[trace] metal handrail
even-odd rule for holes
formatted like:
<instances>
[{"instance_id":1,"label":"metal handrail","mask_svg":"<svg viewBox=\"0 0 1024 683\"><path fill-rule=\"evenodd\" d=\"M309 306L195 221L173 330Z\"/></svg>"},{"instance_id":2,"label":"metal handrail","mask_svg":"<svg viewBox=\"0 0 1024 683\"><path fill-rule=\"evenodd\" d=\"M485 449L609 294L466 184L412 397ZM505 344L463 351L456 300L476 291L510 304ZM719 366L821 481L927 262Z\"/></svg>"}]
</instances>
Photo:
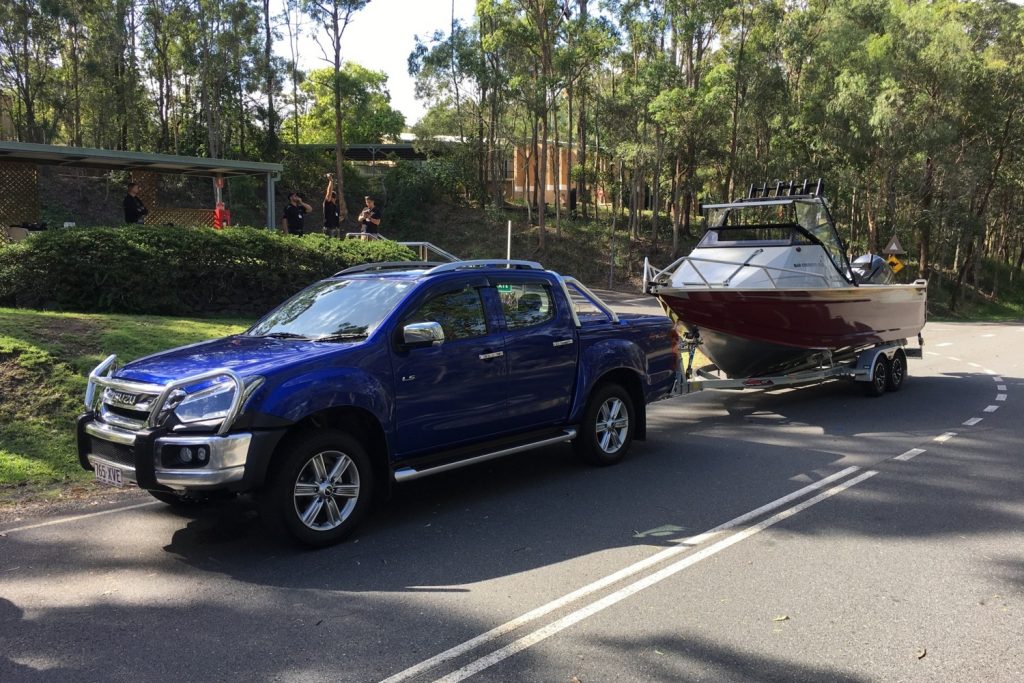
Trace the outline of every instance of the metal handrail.
<instances>
[{"instance_id":1,"label":"metal handrail","mask_svg":"<svg viewBox=\"0 0 1024 683\"><path fill-rule=\"evenodd\" d=\"M419 242L414 241L410 242L399 242L399 244L408 247L417 251L421 261L431 261L428 255L434 254L443 258L451 262L459 262L461 259L447 251L429 242Z\"/></svg>"},{"instance_id":2,"label":"metal handrail","mask_svg":"<svg viewBox=\"0 0 1024 683\"><path fill-rule=\"evenodd\" d=\"M664 269L658 269L651 265L645 259L645 272L644 277L645 291L649 291L651 286L658 285L670 285L670 275L675 272L684 264L689 264L700 279L700 282L688 281L681 283L687 286L701 286L712 290L716 285L710 282L701 271L698 264L705 263L717 265L736 266L736 270L731 273L719 286L728 286L730 281L745 268L752 268L762 270L774 289L779 286L772 274L791 274L805 277L809 276L820 279L826 287L830 284L827 276L823 274L764 264L752 264L744 262L688 256L678 259Z\"/></svg>"}]
</instances>

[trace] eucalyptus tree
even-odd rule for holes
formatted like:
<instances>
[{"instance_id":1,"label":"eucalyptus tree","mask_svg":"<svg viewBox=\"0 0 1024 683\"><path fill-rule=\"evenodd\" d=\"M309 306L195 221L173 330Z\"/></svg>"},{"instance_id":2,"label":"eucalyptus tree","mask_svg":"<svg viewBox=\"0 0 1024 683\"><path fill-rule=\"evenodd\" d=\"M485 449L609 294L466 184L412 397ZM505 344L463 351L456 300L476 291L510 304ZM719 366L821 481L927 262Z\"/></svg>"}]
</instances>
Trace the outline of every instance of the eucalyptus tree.
<instances>
[{"instance_id":1,"label":"eucalyptus tree","mask_svg":"<svg viewBox=\"0 0 1024 683\"><path fill-rule=\"evenodd\" d=\"M331 64L333 75L331 87L334 122L335 164L335 185L337 189L340 215L344 218L347 214L347 206L344 197L344 179L343 168L345 137L342 101L344 86L342 71L342 42L345 31L352 22L356 13L367 5L370 0L300 0L301 8L321 26L322 34L318 42L324 53L325 59Z\"/></svg>"},{"instance_id":2,"label":"eucalyptus tree","mask_svg":"<svg viewBox=\"0 0 1024 683\"><path fill-rule=\"evenodd\" d=\"M55 131L55 117L49 101L55 75L54 62L59 50L57 14L60 8L53 3L42 4L36 0L9 0L0 4L0 87L10 95L10 114L19 140L30 142L49 142Z\"/></svg>"},{"instance_id":3,"label":"eucalyptus tree","mask_svg":"<svg viewBox=\"0 0 1024 683\"><path fill-rule=\"evenodd\" d=\"M397 138L404 128L404 118L401 113L391 108L389 95L386 88L387 74L370 70L352 62L346 62L341 73L342 94L346 104L343 124L346 130L346 144L369 144ZM331 68L312 70L300 86L311 102L310 108L302 117L300 143L332 143L335 138L335 126L333 102L335 76Z\"/></svg>"}]
</instances>

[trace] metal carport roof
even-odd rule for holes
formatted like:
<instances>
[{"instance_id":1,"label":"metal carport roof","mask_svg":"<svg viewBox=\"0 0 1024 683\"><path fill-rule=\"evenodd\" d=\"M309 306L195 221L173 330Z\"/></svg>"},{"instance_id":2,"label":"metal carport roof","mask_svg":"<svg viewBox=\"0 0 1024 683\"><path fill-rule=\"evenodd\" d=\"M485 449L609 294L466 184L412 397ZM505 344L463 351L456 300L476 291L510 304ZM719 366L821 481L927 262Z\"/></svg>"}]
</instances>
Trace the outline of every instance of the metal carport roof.
<instances>
[{"instance_id":1,"label":"metal carport roof","mask_svg":"<svg viewBox=\"0 0 1024 683\"><path fill-rule=\"evenodd\" d=\"M274 185L283 169L283 164L275 163L179 156L173 155L98 149L6 141L0 141L0 160L41 165L67 166L106 169L118 169L199 176L221 177L265 175L267 179L267 227L274 227Z\"/></svg>"}]
</instances>

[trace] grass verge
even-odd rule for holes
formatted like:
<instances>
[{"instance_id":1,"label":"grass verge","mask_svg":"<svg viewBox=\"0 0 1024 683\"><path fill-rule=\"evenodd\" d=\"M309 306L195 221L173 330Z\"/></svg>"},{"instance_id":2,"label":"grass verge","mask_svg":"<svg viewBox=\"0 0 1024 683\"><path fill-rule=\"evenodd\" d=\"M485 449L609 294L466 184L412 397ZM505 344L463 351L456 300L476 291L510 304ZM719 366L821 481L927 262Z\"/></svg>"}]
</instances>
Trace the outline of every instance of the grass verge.
<instances>
[{"instance_id":1,"label":"grass verge","mask_svg":"<svg viewBox=\"0 0 1024 683\"><path fill-rule=\"evenodd\" d=\"M204 320L126 315L59 313L0 308L0 503L55 496L65 486L89 481L92 476L78 465L74 428L75 417L81 412L87 375L107 354L116 353L122 362L161 350L243 330L247 323L240 320Z\"/></svg>"}]
</instances>

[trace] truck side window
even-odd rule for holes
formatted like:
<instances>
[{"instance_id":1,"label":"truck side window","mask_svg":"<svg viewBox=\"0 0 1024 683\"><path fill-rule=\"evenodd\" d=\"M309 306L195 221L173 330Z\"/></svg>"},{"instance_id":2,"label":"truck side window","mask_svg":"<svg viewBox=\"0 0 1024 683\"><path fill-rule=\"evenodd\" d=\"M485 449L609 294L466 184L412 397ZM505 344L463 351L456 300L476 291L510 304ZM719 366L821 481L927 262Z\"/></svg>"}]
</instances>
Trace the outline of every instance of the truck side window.
<instances>
[{"instance_id":1,"label":"truck side window","mask_svg":"<svg viewBox=\"0 0 1024 683\"><path fill-rule=\"evenodd\" d=\"M532 326L554 319L555 311L554 304L549 288L539 284L521 284L507 285L499 284L498 289L502 294L501 298L507 327L511 330Z\"/></svg>"},{"instance_id":2,"label":"truck side window","mask_svg":"<svg viewBox=\"0 0 1024 683\"><path fill-rule=\"evenodd\" d=\"M461 291L444 293L427 301L410 317L409 321L438 322L442 327L446 340L466 339L486 335L488 331L482 302L478 290L468 286Z\"/></svg>"}]
</instances>

